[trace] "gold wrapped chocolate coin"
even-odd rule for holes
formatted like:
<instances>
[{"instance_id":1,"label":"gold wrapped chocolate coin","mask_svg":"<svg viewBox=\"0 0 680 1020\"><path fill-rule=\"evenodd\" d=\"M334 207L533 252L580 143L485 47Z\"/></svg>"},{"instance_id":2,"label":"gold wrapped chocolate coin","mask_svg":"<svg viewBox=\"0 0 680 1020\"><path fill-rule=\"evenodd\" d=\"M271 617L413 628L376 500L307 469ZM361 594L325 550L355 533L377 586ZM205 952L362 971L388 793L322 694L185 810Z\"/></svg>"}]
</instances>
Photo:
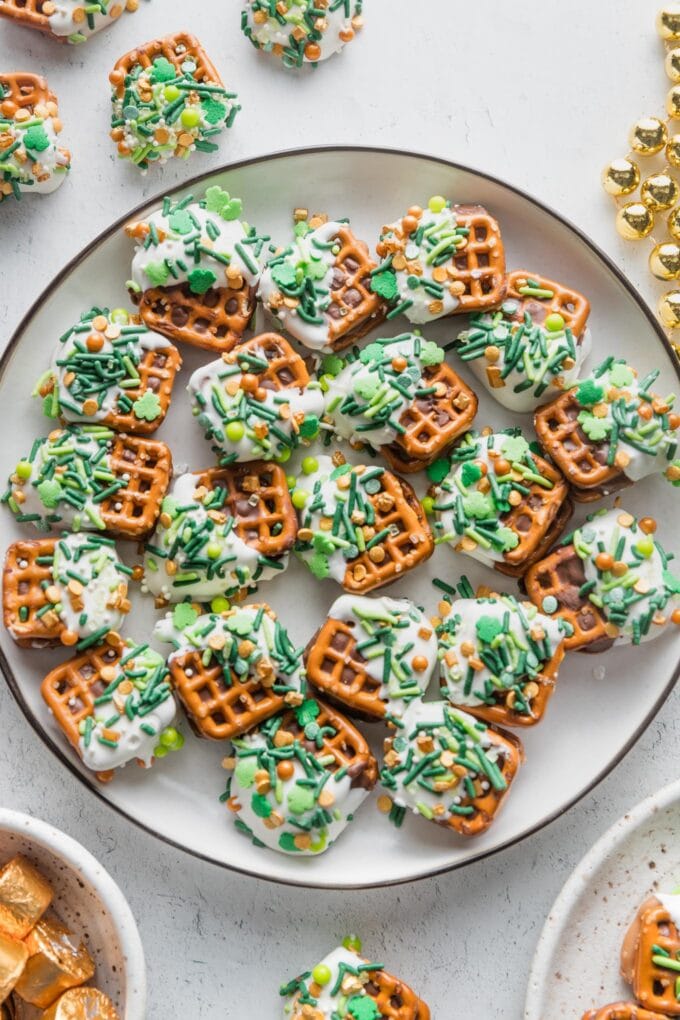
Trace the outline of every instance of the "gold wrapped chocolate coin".
<instances>
[{"instance_id":1,"label":"gold wrapped chocolate coin","mask_svg":"<svg viewBox=\"0 0 680 1020\"><path fill-rule=\"evenodd\" d=\"M629 140L632 149L641 156L651 156L661 151L667 140L667 127L658 117L642 117L633 126L630 133Z\"/></svg>"},{"instance_id":2,"label":"gold wrapped chocolate coin","mask_svg":"<svg viewBox=\"0 0 680 1020\"><path fill-rule=\"evenodd\" d=\"M60 922L53 919L42 919L24 941L30 955L23 974L16 987L16 993L27 1002L45 1009L49 1006L65 991L86 982L94 975L95 965L85 945Z\"/></svg>"},{"instance_id":3,"label":"gold wrapped chocolate coin","mask_svg":"<svg viewBox=\"0 0 680 1020\"><path fill-rule=\"evenodd\" d=\"M665 326L670 329L680 328L680 290L674 290L664 294L659 301L658 308L659 317Z\"/></svg>"},{"instance_id":4,"label":"gold wrapped chocolate coin","mask_svg":"<svg viewBox=\"0 0 680 1020\"><path fill-rule=\"evenodd\" d=\"M680 195L680 189L676 181L667 173L661 172L649 176L642 183L640 191L641 200L646 206L654 211L660 211L669 209L676 204Z\"/></svg>"},{"instance_id":5,"label":"gold wrapped chocolate coin","mask_svg":"<svg viewBox=\"0 0 680 1020\"><path fill-rule=\"evenodd\" d=\"M42 1020L120 1020L119 1014L108 996L94 988L79 988L68 991L43 1014Z\"/></svg>"},{"instance_id":6,"label":"gold wrapped chocolate coin","mask_svg":"<svg viewBox=\"0 0 680 1020\"><path fill-rule=\"evenodd\" d=\"M602 184L605 191L609 194L615 196L627 195L635 191L640 181L640 172L637 164L626 158L612 160L604 169L602 175Z\"/></svg>"},{"instance_id":7,"label":"gold wrapped chocolate coin","mask_svg":"<svg viewBox=\"0 0 680 1020\"><path fill-rule=\"evenodd\" d=\"M665 281L677 279L680 274L680 246L674 242L665 242L655 246L649 256L649 268L653 275L658 279Z\"/></svg>"},{"instance_id":8,"label":"gold wrapped chocolate coin","mask_svg":"<svg viewBox=\"0 0 680 1020\"><path fill-rule=\"evenodd\" d=\"M0 1003L4 1002L15 988L24 971L29 955L29 951L24 943L0 933Z\"/></svg>"},{"instance_id":9,"label":"gold wrapped chocolate coin","mask_svg":"<svg viewBox=\"0 0 680 1020\"><path fill-rule=\"evenodd\" d=\"M0 931L14 938L23 940L50 905L53 895L52 889L30 862L21 855L17 855L0 870Z\"/></svg>"},{"instance_id":10,"label":"gold wrapped chocolate coin","mask_svg":"<svg viewBox=\"0 0 680 1020\"><path fill-rule=\"evenodd\" d=\"M652 212L641 202L631 202L623 206L618 210L616 218L616 227L620 235L627 240L639 240L649 235L654 225L654 218Z\"/></svg>"},{"instance_id":11,"label":"gold wrapped chocolate coin","mask_svg":"<svg viewBox=\"0 0 680 1020\"><path fill-rule=\"evenodd\" d=\"M680 4L676 3L665 4L657 14L656 23L657 32L663 40L670 41L680 40Z\"/></svg>"}]
</instances>

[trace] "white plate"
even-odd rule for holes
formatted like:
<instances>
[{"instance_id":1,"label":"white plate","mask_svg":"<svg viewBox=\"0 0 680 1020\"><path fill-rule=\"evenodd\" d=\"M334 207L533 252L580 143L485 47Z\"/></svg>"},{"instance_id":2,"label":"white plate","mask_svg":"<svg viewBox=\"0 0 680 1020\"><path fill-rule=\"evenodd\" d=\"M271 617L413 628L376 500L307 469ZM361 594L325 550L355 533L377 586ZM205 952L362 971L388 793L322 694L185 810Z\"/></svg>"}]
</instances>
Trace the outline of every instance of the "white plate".
<instances>
[{"instance_id":1,"label":"white plate","mask_svg":"<svg viewBox=\"0 0 680 1020\"><path fill-rule=\"evenodd\" d=\"M547 1016L580 1019L585 1010L619 1001L633 1001L631 990L619 976L619 956L624 935L640 904L653 892L672 892L678 887L680 870L680 781L676 781L643 801L616 822L581 860L554 903L541 934L532 965L525 1007L524 1020L545 1020Z\"/></svg>"},{"instance_id":2,"label":"white plate","mask_svg":"<svg viewBox=\"0 0 680 1020\"><path fill-rule=\"evenodd\" d=\"M185 751L166 757L150 775L131 767L104 788L83 771L50 718L39 695L40 678L62 657L59 652L21 651L4 632L0 638L0 660L16 697L39 734L97 794L138 824L186 850L232 868L279 881L329 887L367 886L400 882L451 869L517 841L563 812L608 772L643 731L671 687L678 656L678 642L666 636L640 650L618 649L601 657L572 656L565 666L546 720L525 738L528 762L498 820L482 838L468 842L413 816L397 831L375 808L375 794L330 852L314 859L297 859L256 848L234 830L228 811L217 801L226 777L219 765L225 746L188 738ZM661 367L660 391L677 390L677 366L650 312L617 271L583 235L533 199L483 174L432 158L382 150L333 148L289 153L252 160L190 182L178 195L217 183L244 200L245 217L279 241L288 240L292 208L302 206L339 216L350 215L357 234L374 244L381 225L398 217L407 207L440 192L460 202L482 202L499 218L506 244L509 267L539 271L572 285L592 298L593 363L610 353L628 356L642 372ZM126 305L131 246L117 223L59 275L22 322L2 363L0 425L6 438L0 454L0 473L4 478L36 437L50 430L38 403L28 397L36 378L44 370L56 338L91 305ZM261 589L300 645L307 641L340 591L330 580L320 584L295 561L286 574ZM157 435L169 442L177 462L198 469L211 463L211 452L190 415L183 385L192 370L211 356L183 347L184 366L170 414ZM515 584L447 548L439 548L430 562L390 589L390 594L407 595L433 612L438 599L430 579L440 575L450 582L466 573L474 583L501 583L513 591ZM625 505L637 513L654 513L662 523L671 521L678 495L664 481L652 478L625 494ZM482 393L477 423L503 427L521 422ZM127 631L138 640L146 640L156 614L151 603L137 601ZM0 512L0 544L35 534ZM464 324L460 318L434 324L425 334L439 340L452 339ZM382 335L398 334L407 326L403 319L382 326ZM607 678L594 680L593 669L605 666ZM662 526L661 533L669 544L679 539ZM379 746L383 728L371 727ZM134 214L154 208L156 200Z\"/></svg>"},{"instance_id":3,"label":"white plate","mask_svg":"<svg viewBox=\"0 0 680 1020\"><path fill-rule=\"evenodd\" d=\"M58 917L77 934L84 939L96 965L95 977L91 983L110 996L119 1009L122 1020L145 1020L146 976L143 948L133 915L123 894L106 870L88 851L73 839L47 823L18 812L0 809L0 866L19 852L29 858L49 882L55 893L52 908Z\"/></svg>"}]
</instances>

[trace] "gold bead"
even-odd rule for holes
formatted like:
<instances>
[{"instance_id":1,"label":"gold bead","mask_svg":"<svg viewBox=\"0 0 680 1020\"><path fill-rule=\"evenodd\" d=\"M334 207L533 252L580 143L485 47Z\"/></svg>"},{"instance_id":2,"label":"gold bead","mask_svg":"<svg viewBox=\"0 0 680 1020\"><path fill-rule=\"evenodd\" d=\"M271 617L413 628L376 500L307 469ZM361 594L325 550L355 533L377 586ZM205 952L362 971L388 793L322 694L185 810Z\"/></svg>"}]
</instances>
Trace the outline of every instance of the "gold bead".
<instances>
[{"instance_id":1,"label":"gold bead","mask_svg":"<svg viewBox=\"0 0 680 1020\"><path fill-rule=\"evenodd\" d=\"M680 246L674 242L665 242L655 246L649 256L649 267L652 274L658 279L668 281L680 277Z\"/></svg>"},{"instance_id":2,"label":"gold bead","mask_svg":"<svg viewBox=\"0 0 680 1020\"><path fill-rule=\"evenodd\" d=\"M667 161L674 167L680 167L680 134L675 134L670 136L667 143L665 153Z\"/></svg>"},{"instance_id":3,"label":"gold bead","mask_svg":"<svg viewBox=\"0 0 680 1020\"><path fill-rule=\"evenodd\" d=\"M615 196L627 195L635 191L640 181L640 173L638 165L634 162L626 158L612 160L604 169L602 175L602 184L605 191L609 194Z\"/></svg>"},{"instance_id":4,"label":"gold bead","mask_svg":"<svg viewBox=\"0 0 680 1020\"><path fill-rule=\"evenodd\" d=\"M680 208L674 208L669 214L667 220L667 226L669 234L676 240L680 240Z\"/></svg>"},{"instance_id":5,"label":"gold bead","mask_svg":"<svg viewBox=\"0 0 680 1020\"><path fill-rule=\"evenodd\" d=\"M680 47L676 47L668 51L665 60L665 68L667 76L675 83L680 82Z\"/></svg>"},{"instance_id":6,"label":"gold bead","mask_svg":"<svg viewBox=\"0 0 680 1020\"><path fill-rule=\"evenodd\" d=\"M666 109L669 116L673 118L680 118L680 85L675 84L671 87L666 97Z\"/></svg>"},{"instance_id":7,"label":"gold bead","mask_svg":"<svg viewBox=\"0 0 680 1020\"><path fill-rule=\"evenodd\" d=\"M642 117L632 127L629 138L631 148L641 156L651 156L661 151L667 140L667 127L658 117Z\"/></svg>"},{"instance_id":8,"label":"gold bead","mask_svg":"<svg viewBox=\"0 0 680 1020\"><path fill-rule=\"evenodd\" d=\"M680 290L674 290L666 293L660 298L658 306L658 313L663 324L670 329L680 328Z\"/></svg>"},{"instance_id":9,"label":"gold bead","mask_svg":"<svg viewBox=\"0 0 680 1020\"><path fill-rule=\"evenodd\" d=\"M643 181L640 191L640 196L643 203L649 208L656 211L669 209L676 204L680 195L680 190L676 181L667 173L660 172L649 176Z\"/></svg>"},{"instance_id":10,"label":"gold bead","mask_svg":"<svg viewBox=\"0 0 680 1020\"><path fill-rule=\"evenodd\" d=\"M661 38L668 41L680 40L680 3L667 3L659 12L657 16L656 23L657 31Z\"/></svg>"},{"instance_id":11,"label":"gold bead","mask_svg":"<svg viewBox=\"0 0 680 1020\"><path fill-rule=\"evenodd\" d=\"M654 225L654 218L652 213L642 202L632 202L624 205L618 210L616 218L616 227L620 235L627 240L639 240L649 235Z\"/></svg>"}]
</instances>

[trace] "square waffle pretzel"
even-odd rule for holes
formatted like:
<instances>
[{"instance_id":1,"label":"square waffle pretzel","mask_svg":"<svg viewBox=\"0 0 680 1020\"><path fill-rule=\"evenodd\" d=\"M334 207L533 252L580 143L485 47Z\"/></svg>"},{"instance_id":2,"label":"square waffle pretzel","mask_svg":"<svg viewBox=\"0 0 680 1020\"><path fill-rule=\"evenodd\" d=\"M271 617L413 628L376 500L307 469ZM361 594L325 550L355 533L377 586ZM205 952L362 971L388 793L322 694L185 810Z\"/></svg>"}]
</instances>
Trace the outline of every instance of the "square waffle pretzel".
<instances>
[{"instance_id":1,"label":"square waffle pretzel","mask_svg":"<svg viewBox=\"0 0 680 1020\"><path fill-rule=\"evenodd\" d=\"M439 457L456 439L470 428L478 407L477 396L446 363L424 368L423 377L424 387L437 386L437 392L426 397L417 398L412 405L402 412L399 421L406 429L392 444L383 447L381 451L392 468L403 473L411 473L423 469Z\"/></svg>"},{"instance_id":2,"label":"square waffle pretzel","mask_svg":"<svg viewBox=\"0 0 680 1020\"><path fill-rule=\"evenodd\" d=\"M118 635L111 635L111 641L68 660L50 672L42 682L41 693L57 724L72 746L78 751L80 738L79 725L85 718L94 715L96 699L102 695L109 682L102 678L102 669L116 667L127 647ZM102 778L109 778L108 773L101 773Z\"/></svg>"},{"instance_id":3,"label":"square waffle pretzel","mask_svg":"<svg viewBox=\"0 0 680 1020\"><path fill-rule=\"evenodd\" d=\"M113 535L133 539L141 539L152 532L161 508L161 504L172 478L172 456L168 447L160 441L131 436L117 435L112 442L109 459L112 472L119 478L125 474L129 475L129 482L100 504L100 513L108 531Z\"/></svg>"},{"instance_id":4,"label":"square waffle pretzel","mask_svg":"<svg viewBox=\"0 0 680 1020\"><path fill-rule=\"evenodd\" d=\"M364 987L368 997L374 1000L379 1010L379 1016L391 1020L430 1020L431 1015L429 1008L415 993L410 987L392 975L381 971L368 971L369 981Z\"/></svg>"},{"instance_id":5,"label":"square waffle pretzel","mask_svg":"<svg viewBox=\"0 0 680 1020\"><path fill-rule=\"evenodd\" d=\"M531 601L541 610L544 598L554 596L558 603L559 615L573 626L575 632L564 640L565 650L579 649L590 652L606 651L613 643L616 629L611 630L599 609L591 603L586 595L580 595L579 590L586 580L583 564L572 544L559 547L546 557L533 564L524 577L523 584Z\"/></svg>"},{"instance_id":6,"label":"square waffle pretzel","mask_svg":"<svg viewBox=\"0 0 680 1020\"><path fill-rule=\"evenodd\" d=\"M212 83L223 85L220 75L197 38L191 34L183 31L158 39L152 40L128 52L119 59L114 66L114 72L120 71L123 75L115 75L116 82L115 86L117 97L122 98L125 94L125 79L137 65L145 69L152 67L154 60L162 56L174 66L179 77L182 72L182 65L188 56L197 64L193 75L199 82Z\"/></svg>"},{"instance_id":7,"label":"square waffle pretzel","mask_svg":"<svg viewBox=\"0 0 680 1020\"><path fill-rule=\"evenodd\" d=\"M604 1006L598 1009L590 1010L583 1015L582 1020L668 1020L668 1017L657 1012L651 1012L635 1003L618 1002Z\"/></svg>"},{"instance_id":8,"label":"square waffle pretzel","mask_svg":"<svg viewBox=\"0 0 680 1020\"><path fill-rule=\"evenodd\" d=\"M676 981L678 977L678 970L660 966L661 959L668 959L670 963L680 963L680 934L667 909L656 897L652 896L642 904L625 937L621 955L621 975L631 986L635 997L641 1005L650 1010L656 1015L661 1012L670 1016L680 1016L680 995L676 995Z\"/></svg>"},{"instance_id":9,"label":"square waffle pretzel","mask_svg":"<svg viewBox=\"0 0 680 1020\"><path fill-rule=\"evenodd\" d=\"M507 785L505 790L495 790L492 786L486 791L482 789L483 775L479 774L473 782L475 790L475 798L464 797L462 802L463 806L472 805L476 813L470 816L462 815L451 815L448 822L441 823L466 837L473 837L481 834L490 827L510 790L514 779L524 759L523 746L517 737L510 733L489 727L487 733L493 743L500 751L501 755L496 763Z\"/></svg>"},{"instance_id":10,"label":"square waffle pretzel","mask_svg":"<svg viewBox=\"0 0 680 1020\"><path fill-rule=\"evenodd\" d=\"M133 402L149 390L159 397L160 415L151 421L137 418L132 410L127 413L116 411L109 414L103 419L103 423L118 431L140 435L147 435L156 431L164 421L170 406L175 377L181 366L182 360L177 348L172 345L168 347L145 351L137 367L140 380L139 386L125 389L126 396Z\"/></svg>"},{"instance_id":11,"label":"square waffle pretzel","mask_svg":"<svg viewBox=\"0 0 680 1020\"><path fill-rule=\"evenodd\" d=\"M555 313L561 315L565 323L565 327L570 329L576 342L581 339L585 330L590 310L590 303L581 293L538 274L524 270L515 270L507 275L507 298L519 301L519 308L512 318L521 322L525 313L529 314L535 324L542 325L548 316ZM524 287L529 279L536 282L540 289L552 291L552 298L540 298L520 293L520 287Z\"/></svg>"},{"instance_id":12,"label":"square waffle pretzel","mask_svg":"<svg viewBox=\"0 0 680 1020\"><path fill-rule=\"evenodd\" d=\"M40 76L25 72L0 73L0 115L13 119L18 110L26 110L33 117L37 107L50 105L53 111L53 116L57 116L57 97L50 89L45 78ZM61 155L70 163L70 151L64 148L60 148ZM0 0L0 14L4 14L2 0Z\"/></svg>"},{"instance_id":13,"label":"square waffle pretzel","mask_svg":"<svg viewBox=\"0 0 680 1020\"><path fill-rule=\"evenodd\" d=\"M58 645L65 625L57 614L50 611L41 616L37 615L48 603L44 589L52 583L52 562L57 538L44 538L39 540L19 541L11 544L6 553L3 575L3 610L4 624L21 647L49 646ZM26 607L25 620L20 617L20 609ZM50 562L41 563L41 558Z\"/></svg>"},{"instance_id":14,"label":"square waffle pretzel","mask_svg":"<svg viewBox=\"0 0 680 1020\"><path fill-rule=\"evenodd\" d=\"M383 718L387 711L385 703L380 698L381 681L370 675L366 670L367 660L357 649L356 630L345 621L329 617L310 640L304 652L304 658L308 680L328 698L341 703L355 713L370 720Z\"/></svg>"},{"instance_id":15,"label":"square waffle pretzel","mask_svg":"<svg viewBox=\"0 0 680 1020\"><path fill-rule=\"evenodd\" d=\"M231 669L226 680L223 666L215 660L205 667L202 660L204 649L187 651L170 659L168 665L172 686L185 709L191 727L198 736L210 739L225 740L244 734L269 718L285 707L284 695L275 693L271 686L264 686L256 676L248 676L244 681ZM268 615L275 616L266 604L265 609ZM252 604L256 608L263 604Z\"/></svg>"},{"instance_id":16,"label":"square waffle pretzel","mask_svg":"<svg viewBox=\"0 0 680 1020\"><path fill-rule=\"evenodd\" d=\"M394 534L387 535L381 545L387 555L381 563L374 562L365 551L348 563L342 584L344 589L352 594L364 594L393 582L429 558L434 550L434 540L422 506L413 488L409 483L388 471L384 471L381 477L381 491L367 496L375 511L374 529L376 534L386 528L394 529ZM390 508L381 509L381 498L385 496L391 497L392 503Z\"/></svg>"},{"instance_id":17,"label":"square waffle pretzel","mask_svg":"<svg viewBox=\"0 0 680 1020\"><path fill-rule=\"evenodd\" d=\"M327 727L334 729L334 734L322 733L323 747L319 748L316 740L309 740L305 737L304 726L299 723L294 710L287 710L283 715L280 730L290 733L317 757L330 756L334 757L334 763L326 766L329 771L334 772L346 768L354 786L371 791L376 784L378 777L378 764L365 737L344 715L323 701L316 699L320 710L314 721L322 732Z\"/></svg>"},{"instance_id":18,"label":"square waffle pretzel","mask_svg":"<svg viewBox=\"0 0 680 1020\"><path fill-rule=\"evenodd\" d=\"M341 249L335 259L331 284L331 300L325 314L333 320L329 326L329 344L334 351L341 351L363 337L383 320L386 308L380 297L371 290L370 272L376 268L376 262L371 258L367 244L356 237L348 226L341 226L335 238L340 241Z\"/></svg>"},{"instance_id":19,"label":"square waffle pretzel","mask_svg":"<svg viewBox=\"0 0 680 1020\"><path fill-rule=\"evenodd\" d=\"M55 40L64 43L68 42L68 36L58 35L51 30L48 14L53 10L51 0L0 0L0 16L5 17L20 25L47 33Z\"/></svg>"},{"instance_id":20,"label":"square waffle pretzel","mask_svg":"<svg viewBox=\"0 0 680 1020\"><path fill-rule=\"evenodd\" d=\"M456 271L454 279L464 284L466 290L460 295L456 315L495 307L501 304L506 294L505 259L504 247L498 223L482 205L452 205L452 211L456 214L458 225L469 229L468 244L452 259Z\"/></svg>"},{"instance_id":21,"label":"square waffle pretzel","mask_svg":"<svg viewBox=\"0 0 680 1020\"><path fill-rule=\"evenodd\" d=\"M256 375L260 386L273 391L298 387L304 390L310 381L308 369L303 359L291 346L285 338L274 332L269 332L258 335L240 343L227 354L224 359L229 364L237 363L242 352L247 352L266 359L268 363L267 369L245 368L246 372Z\"/></svg>"},{"instance_id":22,"label":"square waffle pretzel","mask_svg":"<svg viewBox=\"0 0 680 1020\"><path fill-rule=\"evenodd\" d=\"M244 282L239 289L223 288L211 288L202 295L193 295L188 284L151 288L136 296L141 316L148 327L172 340L219 353L231 350L240 340L247 327L254 312L256 303L255 289Z\"/></svg>"},{"instance_id":23,"label":"square waffle pretzel","mask_svg":"<svg viewBox=\"0 0 680 1020\"><path fill-rule=\"evenodd\" d=\"M297 535L297 517L290 498L285 472L280 465L258 461L224 468L214 468L199 474L198 483L210 489L221 488L227 491L223 509L235 519L235 530L242 540L257 549L260 554L272 558L280 557L291 549ZM280 531L273 533L279 525Z\"/></svg>"},{"instance_id":24,"label":"square waffle pretzel","mask_svg":"<svg viewBox=\"0 0 680 1020\"><path fill-rule=\"evenodd\" d=\"M556 463L571 485L574 498L579 502L590 502L630 484L618 466L607 464L609 445L607 441L595 442L586 435L577 419L581 409L573 390L568 390L553 401L539 408L534 414L534 424L538 439L543 449Z\"/></svg>"}]
</instances>

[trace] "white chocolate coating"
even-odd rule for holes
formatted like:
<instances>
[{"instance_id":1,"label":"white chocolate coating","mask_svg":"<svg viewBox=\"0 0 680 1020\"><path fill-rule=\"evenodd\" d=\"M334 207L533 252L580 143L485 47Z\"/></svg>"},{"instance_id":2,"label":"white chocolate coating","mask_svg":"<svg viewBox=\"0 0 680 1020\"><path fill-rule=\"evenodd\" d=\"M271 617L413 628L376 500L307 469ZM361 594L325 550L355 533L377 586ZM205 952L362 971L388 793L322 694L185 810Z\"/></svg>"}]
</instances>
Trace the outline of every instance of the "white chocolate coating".
<instances>
[{"instance_id":1,"label":"white chocolate coating","mask_svg":"<svg viewBox=\"0 0 680 1020\"><path fill-rule=\"evenodd\" d=\"M118 568L120 562L114 547L106 544L98 545L95 550L87 551L78 557L79 549L93 540L88 535L65 535L55 547L53 567L53 584L61 590L59 614L67 629L84 638L105 626L114 631L120 630L126 614L115 603L119 594L124 598L127 592L127 577ZM65 584L59 576L69 569L74 569L85 582L80 598L74 597L67 587L68 577ZM67 546L70 560L59 546L62 542Z\"/></svg>"},{"instance_id":2,"label":"white chocolate coating","mask_svg":"<svg viewBox=\"0 0 680 1020\"><path fill-rule=\"evenodd\" d=\"M286 0L288 11L283 24L276 18L271 16L262 21L255 20L253 4L245 0L243 11L246 18L246 34L257 47L265 52L270 53L275 45L284 49L290 48L291 33L297 28L308 37L310 33L303 17L309 7L315 7L313 0ZM343 50L347 36L352 32L352 18L345 15L344 5L342 4L334 10L327 8L323 13L323 26L319 32L315 32L313 41L319 48L319 54L312 59L305 54L303 59L305 63L318 63ZM358 5L352 1L351 8L354 14L358 9Z\"/></svg>"},{"instance_id":3,"label":"white chocolate coating","mask_svg":"<svg viewBox=\"0 0 680 1020\"><path fill-rule=\"evenodd\" d=\"M316 1020L334 1020L338 1017L350 1017L345 1011L348 1002L354 998L362 999L367 997L365 986L370 979L369 973L366 969L357 972L357 968L370 962L343 946L339 946L330 953L319 963L318 967L327 969L330 973L330 980L321 989L318 995L313 997L315 1001ZM302 989L299 988L285 999L282 1016L287 1020L294 1016L304 1015L298 1012L304 1004ZM307 990L313 982L311 977L304 982ZM341 972L341 964L343 973L340 984L336 991Z\"/></svg>"}]
</instances>

